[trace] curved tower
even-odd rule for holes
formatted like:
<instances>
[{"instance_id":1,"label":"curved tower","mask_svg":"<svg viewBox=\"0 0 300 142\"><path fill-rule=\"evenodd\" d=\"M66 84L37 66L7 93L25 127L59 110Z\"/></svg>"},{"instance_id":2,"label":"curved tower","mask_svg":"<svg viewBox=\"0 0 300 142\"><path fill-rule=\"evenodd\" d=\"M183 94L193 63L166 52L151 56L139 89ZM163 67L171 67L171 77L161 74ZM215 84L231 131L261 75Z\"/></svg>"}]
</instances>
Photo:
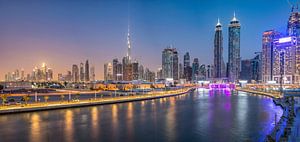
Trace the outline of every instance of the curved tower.
<instances>
[{"instance_id":1,"label":"curved tower","mask_svg":"<svg viewBox=\"0 0 300 142\"><path fill-rule=\"evenodd\" d=\"M218 22L215 28L214 45L214 77L216 78L220 78L224 77L225 63L224 65L223 54L223 39L222 30L222 26L218 18Z\"/></svg>"},{"instance_id":2,"label":"curved tower","mask_svg":"<svg viewBox=\"0 0 300 142\"><path fill-rule=\"evenodd\" d=\"M234 16L229 25L228 34L229 39L228 44L228 78L230 82L236 82L239 78L240 70L241 72L240 66L241 62L240 53L240 29L241 27L239 22L234 13Z\"/></svg>"}]
</instances>

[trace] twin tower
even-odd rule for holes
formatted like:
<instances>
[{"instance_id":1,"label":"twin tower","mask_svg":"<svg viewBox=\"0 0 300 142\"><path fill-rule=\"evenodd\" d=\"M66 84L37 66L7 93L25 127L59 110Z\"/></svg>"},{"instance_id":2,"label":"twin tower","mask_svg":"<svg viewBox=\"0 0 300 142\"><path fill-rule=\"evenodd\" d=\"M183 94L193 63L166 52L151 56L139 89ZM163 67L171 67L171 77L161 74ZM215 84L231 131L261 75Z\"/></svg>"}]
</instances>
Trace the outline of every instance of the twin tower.
<instances>
[{"instance_id":1,"label":"twin tower","mask_svg":"<svg viewBox=\"0 0 300 142\"><path fill-rule=\"evenodd\" d=\"M222 26L219 20L219 18L215 29L214 46L214 78L217 79L221 79L228 78L229 83L230 82L235 82L239 79L241 68L240 46L240 29L241 27L239 22L234 13L234 16L230 23L228 27L228 61L226 65L225 65L223 57L223 43Z\"/></svg>"}]
</instances>

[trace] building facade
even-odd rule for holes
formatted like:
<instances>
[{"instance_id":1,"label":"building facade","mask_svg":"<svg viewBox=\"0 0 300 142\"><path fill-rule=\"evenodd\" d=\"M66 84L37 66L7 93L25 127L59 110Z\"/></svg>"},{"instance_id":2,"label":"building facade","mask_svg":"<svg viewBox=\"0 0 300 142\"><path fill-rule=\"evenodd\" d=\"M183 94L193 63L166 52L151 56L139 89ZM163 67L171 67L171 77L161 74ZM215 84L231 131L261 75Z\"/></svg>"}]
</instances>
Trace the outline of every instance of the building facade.
<instances>
[{"instance_id":1,"label":"building facade","mask_svg":"<svg viewBox=\"0 0 300 142\"><path fill-rule=\"evenodd\" d=\"M223 58L223 39L222 30L222 26L218 18L218 22L215 29L214 46L214 77L217 78L221 78L225 76L225 66Z\"/></svg>"}]
</instances>

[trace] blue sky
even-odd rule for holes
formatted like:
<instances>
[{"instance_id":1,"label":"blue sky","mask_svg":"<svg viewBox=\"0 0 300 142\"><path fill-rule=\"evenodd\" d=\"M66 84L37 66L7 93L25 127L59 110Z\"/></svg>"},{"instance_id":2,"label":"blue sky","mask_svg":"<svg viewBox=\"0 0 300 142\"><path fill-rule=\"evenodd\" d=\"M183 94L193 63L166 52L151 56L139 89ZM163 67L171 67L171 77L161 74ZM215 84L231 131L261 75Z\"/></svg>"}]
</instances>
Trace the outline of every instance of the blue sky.
<instances>
[{"instance_id":1,"label":"blue sky","mask_svg":"<svg viewBox=\"0 0 300 142\"><path fill-rule=\"evenodd\" d=\"M161 66L161 51L169 45L173 45L179 52L182 62L182 57L185 52L189 52L192 58L197 57L201 63L212 63L213 59L213 45L214 29L219 17L223 26L224 46L224 60L227 61L227 33L228 25L233 16L234 10L241 24L241 53L242 59L252 58L255 52L261 50L261 40L262 32L269 29L276 29L283 32L286 30L287 22L291 9L286 0L127 0L27 0L0 0L0 63L1 67L0 72L0 79L3 79L5 73L9 71L13 71L17 68L24 68L27 73L31 71L34 66L38 66L45 62L54 69L54 73L64 73L71 68L72 64L78 64L88 59L95 67L98 80L103 78L103 64L107 62L111 62L113 58L120 58L126 55L126 33L129 19L130 27L132 38L132 53L133 57L149 68L155 70Z\"/></svg>"}]
</instances>

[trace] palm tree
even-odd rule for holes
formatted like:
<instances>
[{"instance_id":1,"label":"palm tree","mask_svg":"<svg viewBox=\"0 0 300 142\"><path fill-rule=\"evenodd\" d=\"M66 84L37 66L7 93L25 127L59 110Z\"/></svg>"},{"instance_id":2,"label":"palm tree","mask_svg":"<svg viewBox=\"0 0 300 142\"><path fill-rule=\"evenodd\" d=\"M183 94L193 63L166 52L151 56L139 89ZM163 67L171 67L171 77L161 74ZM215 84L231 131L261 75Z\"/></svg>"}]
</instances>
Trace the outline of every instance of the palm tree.
<instances>
[{"instance_id":1,"label":"palm tree","mask_svg":"<svg viewBox=\"0 0 300 142\"><path fill-rule=\"evenodd\" d=\"M46 95L45 97L44 95L44 99L46 103L47 103L47 102L49 98L50 97Z\"/></svg>"},{"instance_id":2,"label":"palm tree","mask_svg":"<svg viewBox=\"0 0 300 142\"><path fill-rule=\"evenodd\" d=\"M1 96L0 96L2 100L2 105L4 105L5 101L7 101L8 94L1 94Z\"/></svg>"},{"instance_id":3,"label":"palm tree","mask_svg":"<svg viewBox=\"0 0 300 142\"><path fill-rule=\"evenodd\" d=\"M63 94L61 95L60 96L61 102L63 102L65 97Z\"/></svg>"},{"instance_id":4,"label":"palm tree","mask_svg":"<svg viewBox=\"0 0 300 142\"><path fill-rule=\"evenodd\" d=\"M27 105L29 100L30 100L30 96L29 95L25 95L24 97L23 95L23 100L24 100L26 105Z\"/></svg>"}]
</instances>

